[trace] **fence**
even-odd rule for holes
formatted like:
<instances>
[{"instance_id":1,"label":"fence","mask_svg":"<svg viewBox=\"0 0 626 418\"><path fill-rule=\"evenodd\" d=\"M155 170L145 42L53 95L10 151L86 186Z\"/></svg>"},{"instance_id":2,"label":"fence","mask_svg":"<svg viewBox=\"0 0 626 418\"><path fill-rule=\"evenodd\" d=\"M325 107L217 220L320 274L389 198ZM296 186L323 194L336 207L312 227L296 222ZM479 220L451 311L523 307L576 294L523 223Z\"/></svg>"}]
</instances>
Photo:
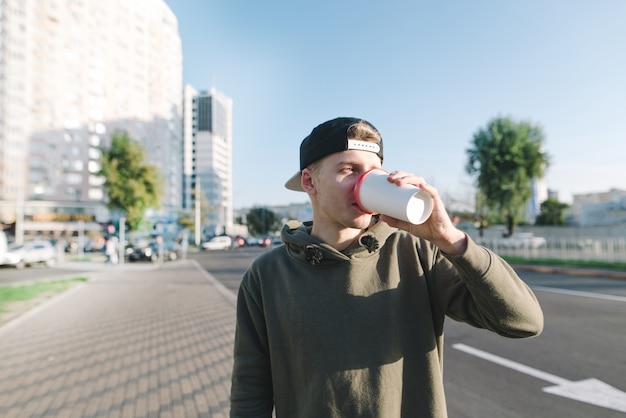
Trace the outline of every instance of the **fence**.
<instances>
[{"instance_id":1,"label":"fence","mask_svg":"<svg viewBox=\"0 0 626 418\"><path fill-rule=\"evenodd\" d=\"M626 262L626 238L584 239L560 238L548 238L542 241L532 242L517 242L513 244L505 239L492 237L488 238L476 239L479 243L493 250L500 255L513 256L529 259L547 259L570 260L599 261L612 263L619 262Z\"/></svg>"}]
</instances>

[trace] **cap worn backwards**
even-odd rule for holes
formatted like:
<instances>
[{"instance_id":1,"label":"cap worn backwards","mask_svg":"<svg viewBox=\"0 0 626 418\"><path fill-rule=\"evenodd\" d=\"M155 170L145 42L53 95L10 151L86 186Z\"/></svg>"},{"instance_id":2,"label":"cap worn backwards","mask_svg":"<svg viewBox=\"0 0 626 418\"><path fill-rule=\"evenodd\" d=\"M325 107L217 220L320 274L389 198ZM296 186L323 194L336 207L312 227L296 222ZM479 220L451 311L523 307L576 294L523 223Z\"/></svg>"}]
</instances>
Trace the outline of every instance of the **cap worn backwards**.
<instances>
[{"instance_id":1,"label":"cap worn backwards","mask_svg":"<svg viewBox=\"0 0 626 418\"><path fill-rule=\"evenodd\" d=\"M376 153L383 161L383 145L381 136L373 125L363 119L348 117L341 117L323 123L314 128L310 134L302 141L300 148L300 170L285 183L285 188L296 191L303 191L300 180L302 170L317 161L331 154L348 150L361 150ZM361 124L366 124L376 135L376 137L366 141L355 137L354 128Z\"/></svg>"}]
</instances>

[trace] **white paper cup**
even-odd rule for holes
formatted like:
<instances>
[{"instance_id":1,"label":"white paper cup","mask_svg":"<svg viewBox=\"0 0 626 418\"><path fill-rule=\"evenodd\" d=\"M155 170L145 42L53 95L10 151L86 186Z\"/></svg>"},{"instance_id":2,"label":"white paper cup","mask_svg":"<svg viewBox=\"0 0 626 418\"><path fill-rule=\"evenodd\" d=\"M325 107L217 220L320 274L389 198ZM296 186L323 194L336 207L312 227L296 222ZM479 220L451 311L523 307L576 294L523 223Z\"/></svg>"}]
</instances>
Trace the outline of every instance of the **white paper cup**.
<instances>
[{"instance_id":1,"label":"white paper cup","mask_svg":"<svg viewBox=\"0 0 626 418\"><path fill-rule=\"evenodd\" d=\"M433 207L432 197L426 192L421 190L417 187L411 185L399 186L387 180L389 173L382 169L373 169L361 175L355 186L354 192L355 200L362 211L368 213L380 213L415 224L420 224L426 221L432 213Z\"/></svg>"}]
</instances>

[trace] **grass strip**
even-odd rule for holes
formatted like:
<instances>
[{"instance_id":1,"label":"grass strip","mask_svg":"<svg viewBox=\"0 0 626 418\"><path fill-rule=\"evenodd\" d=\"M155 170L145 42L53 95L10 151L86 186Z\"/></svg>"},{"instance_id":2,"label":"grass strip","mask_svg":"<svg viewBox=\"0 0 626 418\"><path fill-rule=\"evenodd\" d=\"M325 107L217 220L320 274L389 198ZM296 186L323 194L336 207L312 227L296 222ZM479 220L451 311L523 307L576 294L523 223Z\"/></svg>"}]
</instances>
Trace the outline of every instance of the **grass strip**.
<instances>
[{"instance_id":1,"label":"grass strip","mask_svg":"<svg viewBox=\"0 0 626 418\"><path fill-rule=\"evenodd\" d=\"M503 259L512 264L518 264L537 265L553 267L576 268L581 268L596 269L614 271L626 271L626 262L608 262L588 260L569 260L549 258L527 258L516 256L502 256Z\"/></svg>"},{"instance_id":2,"label":"grass strip","mask_svg":"<svg viewBox=\"0 0 626 418\"><path fill-rule=\"evenodd\" d=\"M40 298L49 298L66 290L78 282L84 282L89 279L80 276L79 278L33 283L21 285L8 285L0 286L0 313L6 312L6 306L11 303L22 302Z\"/></svg>"}]
</instances>

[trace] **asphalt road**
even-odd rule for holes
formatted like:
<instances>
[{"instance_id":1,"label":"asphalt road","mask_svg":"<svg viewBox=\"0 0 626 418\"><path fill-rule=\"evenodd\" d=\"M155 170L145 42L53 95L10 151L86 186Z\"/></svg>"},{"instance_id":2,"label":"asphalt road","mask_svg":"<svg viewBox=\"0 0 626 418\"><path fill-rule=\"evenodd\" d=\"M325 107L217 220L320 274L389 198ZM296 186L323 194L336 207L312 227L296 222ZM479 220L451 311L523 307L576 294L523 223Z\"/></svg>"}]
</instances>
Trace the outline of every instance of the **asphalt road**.
<instances>
[{"instance_id":1,"label":"asphalt road","mask_svg":"<svg viewBox=\"0 0 626 418\"><path fill-rule=\"evenodd\" d=\"M626 320L626 280L587 276L577 276L520 270L519 274L534 290L544 310L545 322L544 332L538 338L513 340L449 320L446 325L444 378L450 417L569 417L626 417ZM196 260L231 292L236 294L243 273L255 256L266 250L259 248L241 248L237 250L194 253L187 256ZM40 268L20 270L0 268L0 283L30 281L45 278L76 277L78 270L63 265L52 269Z\"/></svg>"},{"instance_id":2,"label":"asphalt road","mask_svg":"<svg viewBox=\"0 0 626 418\"><path fill-rule=\"evenodd\" d=\"M576 276L519 270L519 274L534 290L544 310L545 320L544 332L537 338L516 340L509 339L450 320L446 324L444 380L450 417L529 417L540 418L569 417L624 417L626 413L626 339L626 280L587 276ZM244 248L225 252L206 252L190 255L235 294L242 275L248 265L263 249ZM605 406L596 406L597 401Z\"/></svg>"}]
</instances>

